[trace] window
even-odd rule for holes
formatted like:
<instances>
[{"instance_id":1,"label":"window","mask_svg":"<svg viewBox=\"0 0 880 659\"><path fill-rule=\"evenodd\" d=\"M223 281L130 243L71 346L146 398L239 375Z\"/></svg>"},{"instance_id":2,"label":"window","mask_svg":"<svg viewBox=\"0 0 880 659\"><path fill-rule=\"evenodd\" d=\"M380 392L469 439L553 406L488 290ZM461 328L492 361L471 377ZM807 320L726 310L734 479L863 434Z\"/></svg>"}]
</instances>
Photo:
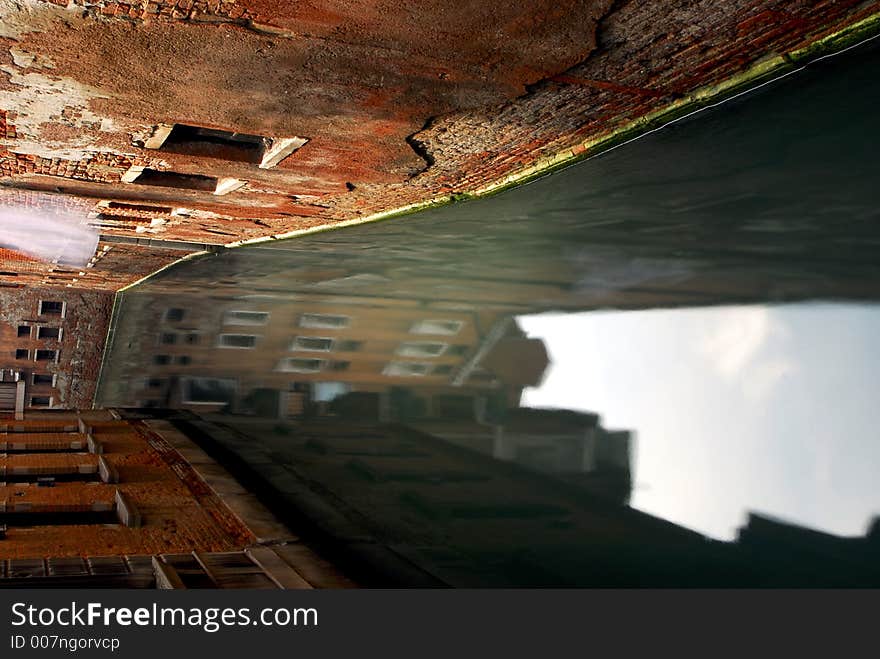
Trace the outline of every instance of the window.
<instances>
[{"instance_id":1,"label":"window","mask_svg":"<svg viewBox=\"0 0 880 659\"><path fill-rule=\"evenodd\" d=\"M230 334L221 334L218 338L218 346L225 348L241 348L246 349L255 348L258 336L252 335Z\"/></svg>"},{"instance_id":2,"label":"window","mask_svg":"<svg viewBox=\"0 0 880 659\"><path fill-rule=\"evenodd\" d=\"M57 350L52 350L43 349L41 350L37 350L35 357L36 361L51 361L57 359Z\"/></svg>"},{"instance_id":3,"label":"window","mask_svg":"<svg viewBox=\"0 0 880 659\"><path fill-rule=\"evenodd\" d=\"M260 164L269 139L260 136L225 131L182 124L174 124L169 132L165 126L161 126L146 144L150 148L156 148L162 152L177 153L191 156L215 158L231 161ZM154 146L165 133L165 136L160 145Z\"/></svg>"},{"instance_id":4,"label":"window","mask_svg":"<svg viewBox=\"0 0 880 659\"><path fill-rule=\"evenodd\" d=\"M419 334L454 335L460 331L463 325L463 321L451 320L422 320L413 324L410 329L410 333Z\"/></svg>"},{"instance_id":5,"label":"window","mask_svg":"<svg viewBox=\"0 0 880 659\"><path fill-rule=\"evenodd\" d=\"M312 359L286 358L281 360L278 364L277 369L284 372L313 373L321 371L325 364L325 360Z\"/></svg>"},{"instance_id":6,"label":"window","mask_svg":"<svg viewBox=\"0 0 880 659\"><path fill-rule=\"evenodd\" d=\"M434 366L432 370L432 375L450 375L453 369L452 365L445 364Z\"/></svg>"},{"instance_id":7,"label":"window","mask_svg":"<svg viewBox=\"0 0 880 659\"><path fill-rule=\"evenodd\" d=\"M59 340L61 337L61 328L43 327L39 327L38 330L37 335L39 339L50 339Z\"/></svg>"},{"instance_id":8,"label":"window","mask_svg":"<svg viewBox=\"0 0 880 659\"><path fill-rule=\"evenodd\" d=\"M199 343L199 334L195 333L191 333L186 335L185 339L185 343L191 345L195 345Z\"/></svg>"},{"instance_id":9,"label":"window","mask_svg":"<svg viewBox=\"0 0 880 659\"><path fill-rule=\"evenodd\" d=\"M265 325L269 320L270 316L269 312L247 311L226 311L223 317L223 324L228 325Z\"/></svg>"},{"instance_id":10,"label":"window","mask_svg":"<svg viewBox=\"0 0 880 659\"><path fill-rule=\"evenodd\" d=\"M182 396L184 404L224 405L232 403L235 398L236 382L230 379L210 378L184 378L181 383Z\"/></svg>"},{"instance_id":11,"label":"window","mask_svg":"<svg viewBox=\"0 0 880 659\"><path fill-rule=\"evenodd\" d=\"M165 380L161 378L149 378L147 381L147 387L152 389L156 389L160 388L165 384Z\"/></svg>"},{"instance_id":12,"label":"window","mask_svg":"<svg viewBox=\"0 0 880 659\"><path fill-rule=\"evenodd\" d=\"M261 168L271 168L305 144L309 140L298 137L286 137L276 138L178 123L178 124L159 124L151 137L143 143L146 148L198 157L223 159L228 161L243 162L257 165Z\"/></svg>"},{"instance_id":13,"label":"window","mask_svg":"<svg viewBox=\"0 0 880 659\"><path fill-rule=\"evenodd\" d=\"M171 359L169 355L159 354L161 355L154 355L153 360L154 364L159 365L166 365L170 363Z\"/></svg>"},{"instance_id":14,"label":"window","mask_svg":"<svg viewBox=\"0 0 880 659\"><path fill-rule=\"evenodd\" d=\"M186 174L170 171L163 171L146 168L130 181L142 185L168 187L180 189L214 192L217 187L218 178L196 174Z\"/></svg>"},{"instance_id":15,"label":"window","mask_svg":"<svg viewBox=\"0 0 880 659\"><path fill-rule=\"evenodd\" d=\"M392 362L387 365L383 371L383 375L394 376L423 376L427 374L431 367L429 364L414 362Z\"/></svg>"},{"instance_id":16,"label":"window","mask_svg":"<svg viewBox=\"0 0 880 659\"><path fill-rule=\"evenodd\" d=\"M18 325L17 336L20 337L30 337L31 333L31 327L26 325Z\"/></svg>"},{"instance_id":17,"label":"window","mask_svg":"<svg viewBox=\"0 0 880 659\"><path fill-rule=\"evenodd\" d=\"M335 371L344 371L349 369L351 361L334 361L330 363L330 370Z\"/></svg>"},{"instance_id":18,"label":"window","mask_svg":"<svg viewBox=\"0 0 880 659\"><path fill-rule=\"evenodd\" d=\"M29 350L25 349L17 349L15 354L15 358L18 359L28 359L29 357Z\"/></svg>"},{"instance_id":19,"label":"window","mask_svg":"<svg viewBox=\"0 0 880 659\"><path fill-rule=\"evenodd\" d=\"M184 355L177 357L177 360L176 360L179 365L189 365L191 362L191 357L190 357L186 355Z\"/></svg>"},{"instance_id":20,"label":"window","mask_svg":"<svg viewBox=\"0 0 880 659\"><path fill-rule=\"evenodd\" d=\"M466 345L454 345L449 347L448 352L451 355L460 356L464 355L469 351L470 347Z\"/></svg>"},{"instance_id":21,"label":"window","mask_svg":"<svg viewBox=\"0 0 880 659\"><path fill-rule=\"evenodd\" d=\"M177 341L177 335L174 333L162 333L160 336L160 343L166 345L174 345Z\"/></svg>"},{"instance_id":22,"label":"window","mask_svg":"<svg viewBox=\"0 0 880 659\"><path fill-rule=\"evenodd\" d=\"M414 357L435 357L441 355L445 350L448 344L442 343L418 342L407 342L400 345L395 353L401 356Z\"/></svg>"},{"instance_id":23,"label":"window","mask_svg":"<svg viewBox=\"0 0 880 659\"><path fill-rule=\"evenodd\" d=\"M32 396L30 400L30 407L50 407L52 401L51 397L47 396Z\"/></svg>"},{"instance_id":24,"label":"window","mask_svg":"<svg viewBox=\"0 0 880 659\"><path fill-rule=\"evenodd\" d=\"M165 320L171 322L179 322L183 320L185 313L184 309L178 308L171 308L166 311L165 316Z\"/></svg>"},{"instance_id":25,"label":"window","mask_svg":"<svg viewBox=\"0 0 880 659\"><path fill-rule=\"evenodd\" d=\"M334 342L332 338L315 337L301 336L297 336L291 345L291 350L312 351L316 351L327 352L332 350Z\"/></svg>"},{"instance_id":26,"label":"window","mask_svg":"<svg viewBox=\"0 0 880 659\"><path fill-rule=\"evenodd\" d=\"M39 315L63 315L64 309L64 303L59 301L39 301Z\"/></svg>"},{"instance_id":27,"label":"window","mask_svg":"<svg viewBox=\"0 0 880 659\"><path fill-rule=\"evenodd\" d=\"M346 316L321 314L314 314L308 313L302 315L299 320L299 326L304 328L325 329L335 329L348 327L350 323L350 318Z\"/></svg>"},{"instance_id":28,"label":"window","mask_svg":"<svg viewBox=\"0 0 880 659\"><path fill-rule=\"evenodd\" d=\"M337 342L336 350L342 352L353 352L361 350L364 342L353 340L343 340Z\"/></svg>"},{"instance_id":29,"label":"window","mask_svg":"<svg viewBox=\"0 0 880 659\"><path fill-rule=\"evenodd\" d=\"M54 386L55 380L55 376L51 374L32 374L32 385L47 385Z\"/></svg>"}]
</instances>

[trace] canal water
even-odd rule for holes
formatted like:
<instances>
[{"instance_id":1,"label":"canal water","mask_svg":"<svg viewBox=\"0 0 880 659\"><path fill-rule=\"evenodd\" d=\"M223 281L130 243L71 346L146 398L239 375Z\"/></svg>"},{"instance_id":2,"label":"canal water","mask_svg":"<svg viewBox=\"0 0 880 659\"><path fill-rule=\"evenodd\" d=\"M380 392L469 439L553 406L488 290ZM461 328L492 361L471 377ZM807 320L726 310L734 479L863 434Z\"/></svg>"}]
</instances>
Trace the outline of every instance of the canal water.
<instances>
[{"instance_id":1,"label":"canal water","mask_svg":"<svg viewBox=\"0 0 880 659\"><path fill-rule=\"evenodd\" d=\"M533 183L487 198L366 225L228 251L177 266L120 295L97 404L169 410L172 422L196 428L204 418L223 425L228 434L204 442L317 544L369 583L383 585L529 586L536 585L878 585L880 434L877 415L880 387L880 137L880 48L868 46L837 56Z\"/></svg>"}]
</instances>

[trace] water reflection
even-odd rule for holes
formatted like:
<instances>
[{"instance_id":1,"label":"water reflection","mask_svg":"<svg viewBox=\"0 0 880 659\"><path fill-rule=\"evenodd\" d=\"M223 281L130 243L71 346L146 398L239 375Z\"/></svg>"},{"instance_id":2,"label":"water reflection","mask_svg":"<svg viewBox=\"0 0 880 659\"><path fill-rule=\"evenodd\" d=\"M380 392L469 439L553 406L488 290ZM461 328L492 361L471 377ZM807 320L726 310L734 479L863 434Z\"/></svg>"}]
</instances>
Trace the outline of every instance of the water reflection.
<instances>
[{"instance_id":1,"label":"water reflection","mask_svg":"<svg viewBox=\"0 0 880 659\"><path fill-rule=\"evenodd\" d=\"M221 418L229 429L222 454L338 556L358 564L380 583L482 585L878 585L879 499L873 476L880 461L872 396L876 390L880 236L874 184L880 174L872 125L880 98L880 57L875 49L854 53L524 188L490 199L389 222L219 254L179 267L120 297L99 398L101 405L181 409ZM178 414L177 423L199 424Z\"/></svg>"}]
</instances>

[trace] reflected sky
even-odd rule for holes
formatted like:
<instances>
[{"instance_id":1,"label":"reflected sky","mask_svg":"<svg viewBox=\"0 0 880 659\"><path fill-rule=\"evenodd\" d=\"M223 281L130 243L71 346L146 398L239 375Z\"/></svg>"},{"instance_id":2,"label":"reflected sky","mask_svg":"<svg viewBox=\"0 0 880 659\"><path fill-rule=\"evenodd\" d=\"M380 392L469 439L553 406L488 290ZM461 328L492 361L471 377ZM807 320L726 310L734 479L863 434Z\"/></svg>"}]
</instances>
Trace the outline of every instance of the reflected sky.
<instances>
[{"instance_id":1,"label":"reflected sky","mask_svg":"<svg viewBox=\"0 0 880 659\"><path fill-rule=\"evenodd\" d=\"M877 393L880 383L877 338L880 334L880 307L804 303L800 305L719 307L701 309L535 315L519 319L525 330L546 340L552 363L541 387L526 390L524 400L529 405L601 411L606 427L636 428L633 506L722 539L731 539L750 509L842 535L862 535L872 514L880 513L880 497L876 479L880 456L876 418Z\"/></svg>"}]
</instances>

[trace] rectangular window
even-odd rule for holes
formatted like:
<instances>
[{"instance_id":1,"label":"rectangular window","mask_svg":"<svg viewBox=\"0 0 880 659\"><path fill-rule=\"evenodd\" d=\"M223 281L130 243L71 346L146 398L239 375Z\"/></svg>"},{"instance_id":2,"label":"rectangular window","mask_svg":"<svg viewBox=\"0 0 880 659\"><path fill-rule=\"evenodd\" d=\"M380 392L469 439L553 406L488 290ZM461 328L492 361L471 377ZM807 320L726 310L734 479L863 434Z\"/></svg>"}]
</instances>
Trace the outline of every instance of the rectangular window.
<instances>
[{"instance_id":1,"label":"rectangular window","mask_svg":"<svg viewBox=\"0 0 880 659\"><path fill-rule=\"evenodd\" d=\"M410 333L417 334L454 335L460 331L463 325L463 321L451 320L422 320L413 324L410 329Z\"/></svg>"},{"instance_id":2,"label":"rectangular window","mask_svg":"<svg viewBox=\"0 0 880 659\"><path fill-rule=\"evenodd\" d=\"M39 301L39 315L63 315L64 309L64 303L60 301Z\"/></svg>"},{"instance_id":3,"label":"rectangular window","mask_svg":"<svg viewBox=\"0 0 880 659\"><path fill-rule=\"evenodd\" d=\"M160 124L154 129L153 133L144 143L145 148L203 158L215 158L230 161L255 164L264 169L273 167L309 141L300 137L270 137L177 123L178 124Z\"/></svg>"},{"instance_id":4,"label":"rectangular window","mask_svg":"<svg viewBox=\"0 0 880 659\"><path fill-rule=\"evenodd\" d=\"M30 400L30 407L49 407L51 404L51 397L45 396L32 396Z\"/></svg>"},{"instance_id":5,"label":"rectangular window","mask_svg":"<svg viewBox=\"0 0 880 659\"><path fill-rule=\"evenodd\" d=\"M177 363L181 365L189 365L191 362L191 357L190 357L186 355L182 355L177 357Z\"/></svg>"},{"instance_id":6,"label":"rectangular window","mask_svg":"<svg viewBox=\"0 0 880 659\"><path fill-rule=\"evenodd\" d=\"M43 327L39 327L37 335L39 339L52 339L57 340L61 338L61 328Z\"/></svg>"},{"instance_id":7,"label":"rectangular window","mask_svg":"<svg viewBox=\"0 0 880 659\"><path fill-rule=\"evenodd\" d=\"M195 345L199 343L199 334L195 333L191 333L186 335L185 342L190 345Z\"/></svg>"},{"instance_id":8,"label":"rectangular window","mask_svg":"<svg viewBox=\"0 0 880 659\"><path fill-rule=\"evenodd\" d=\"M15 356L16 359L28 359L29 357L29 350L25 349L16 349Z\"/></svg>"},{"instance_id":9,"label":"rectangular window","mask_svg":"<svg viewBox=\"0 0 880 659\"><path fill-rule=\"evenodd\" d=\"M159 365L168 365L171 361L171 357L168 355L161 354L159 355L154 355L153 360L154 364Z\"/></svg>"},{"instance_id":10,"label":"rectangular window","mask_svg":"<svg viewBox=\"0 0 880 659\"><path fill-rule=\"evenodd\" d=\"M51 374L32 374L32 385L47 385L54 386L55 380L55 376Z\"/></svg>"},{"instance_id":11,"label":"rectangular window","mask_svg":"<svg viewBox=\"0 0 880 659\"><path fill-rule=\"evenodd\" d=\"M183 124L174 124L158 149L163 152L175 153L198 157L203 157L255 164L261 163L269 140L261 136L238 133Z\"/></svg>"},{"instance_id":12,"label":"rectangular window","mask_svg":"<svg viewBox=\"0 0 880 659\"><path fill-rule=\"evenodd\" d=\"M268 323L270 316L270 312L248 311L226 311L223 317L223 324L228 325L247 325L249 326L264 325Z\"/></svg>"},{"instance_id":13,"label":"rectangular window","mask_svg":"<svg viewBox=\"0 0 880 659\"><path fill-rule=\"evenodd\" d=\"M196 378L184 378L181 383L182 396L184 404L219 405L227 405L235 400L236 382L230 379L210 378Z\"/></svg>"},{"instance_id":14,"label":"rectangular window","mask_svg":"<svg viewBox=\"0 0 880 659\"><path fill-rule=\"evenodd\" d=\"M296 336L289 349L303 351L314 351L327 352L332 350L334 342L332 338L300 336Z\"/></svg>"},{"instance_id":15,"label":"rectangular window","mask_svg":"<svg viewBox=\"0 0 880 659\"><path fill-rule=\"evenodd\" d=\"M342 352L353 352L361 350L364 342L353 340L343 340L337 342L336 346L336 350Z\"/></svg>"},{"instance_id":16,"label":"rectangular window","mask_svg":"<svg viewBox=\"0 0 880 659\"><path fill-rule=\"evenodd\" d=\"M17 331L17 337L31 337L31 327L26 325L19 325Z\"/></svg>"},{"instance_id":17,"label":"rectangular window","mask_svg":"<svg viewBox=\"0 0 880 659\"><path fill-rule=\"evenodd\" d=\"M160 343L166 345L172 345L176 344L177 340L177 335L174 333L162 333L160 336Z\"/></svg>"},{"instance_id":18,"label":"rectangular window","mask_svg":"<svg viewBox=\"0 0 880 659\"><path fill-rule=\"evenodd\" d=\"M309 373L316 373L321 371L325 364L325 360L315 359L309 359L287 358L279 362L276 370L286 372Z\"/></svg>"},{"instance_id":19,"label":"rectangular window","mask_svg":"<svg viewBox=\"0 0 880 659\"><path fill-rule=\"evenodd\" d=\"M401 344L396 351L397 355L409 357L435 357L441 355L447 349L447 344L443 343L417 342L407 342Z\"/></svg>"},{"instance_id":20,"label":"rectangular window","mask_svg":"<svg viewBox=\"0 0 880 659\"><path fill-rule=\"evenodd\" d=\"M179 322L183 320L185 313L184 309L178 308L169 308L165 313L165 320L169 322Z\"/></svg>"},{"instance_id":21,"label":"rectangular window","mask_svg":"<svg viewBox=\"0 0 880 659\"><path fill-rule=\"evenodd\" d=\"M258 336L252 335L229 334L221 334L218 338L218 346L225 348L241 348L248 349L257 347L256 346Z\"/></svg>"},{"instance_id":22,"label":"rectangular window","mask_svg":"<svg viewBox=\"0 0 880 659\"><path fill-rule=\"evenodd\" d=\"M132 182L143 185L202 191L214 192L217 187L218 179L214 177L196 174L187 174L170 171L163 171L145 168L140 173Z\"/></svg>"},{"instance_id":23,"label":"rectangular window","mask_svg":"<svg viewBox=\"0 0 880 659\"><path fill-rule=\"evenodd\" d=\"M304 328L323 329L335 329L348 327L350 323L350 319L348 316L321 314L306 313L301 315L299 322L299 326Z\"/></svg>"},{"instance_id":24,"label":"rectangular window","mask_svg":"<svg viewBox=\"0 0 880 659\"><path fill-rule=\"evenodd\" d=\"M383 371L383 375L394 376L402 376L406 377L415 376L424 376L430 371L431 367L429 364L414 362L390 362Z\"/></svg>"},{"instance_id":25,"label":"rectangular window","mask_svg":"<svg viewBox=\"0 0 880 659\"><path fill-rule=\"evenodd\" d=\"M41 349L43 350L37 350L35 357L36 361L51 361L56 360L57 356L57 351L51 350Z\"/></svg>"}]
</instances>

